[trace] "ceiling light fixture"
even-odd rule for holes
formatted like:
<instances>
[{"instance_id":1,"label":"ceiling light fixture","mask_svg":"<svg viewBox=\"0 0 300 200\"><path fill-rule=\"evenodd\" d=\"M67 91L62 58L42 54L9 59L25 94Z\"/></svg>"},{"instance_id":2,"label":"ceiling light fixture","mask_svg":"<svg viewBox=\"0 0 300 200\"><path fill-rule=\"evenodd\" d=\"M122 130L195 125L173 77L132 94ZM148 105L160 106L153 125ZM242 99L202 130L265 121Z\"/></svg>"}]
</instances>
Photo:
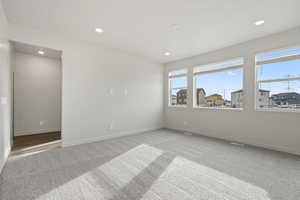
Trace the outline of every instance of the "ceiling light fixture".
<instances>
[{"instance_id":1,"label":"ceiling light fixture","mask_svg":"<svg viewBox=\"0 0 300 200\"><path fill-rule=\"evenodd\" d=\"M103 29L101 28L97 28L94 30L98 33L103 33Z\"/></svg>"},{"instance_id":2,"label":"ceiling light fixture","mask_svg":"<svg viewBox=\"0 0 300 200\"><path fill-rule=\"evenodd\" d=\"M165 52L164 55L166 56L170 56L172 54L169 52Z\"/></svg>"},{"instance_id":3,"label":"ceiling light fixture","mask_svg":"<svg viewBox=\"0 0 300 200\"><path fill-rule=\"evenodd\" d=\"M265 23L265 21L263 20L259 20L258 22L257 20L254 24L257 26L259 26Z\"/></svg>"},{"instance_id":4,"label":"ceiling light fixture","mask_svg":"<svg viewBox=\"0 0 300 200\"><path fill-rule=\"evenodd\" d=\"M42 50L40 50L39 49L38 54L43 55L46 53Z\"/></svg>"}]
</instances>

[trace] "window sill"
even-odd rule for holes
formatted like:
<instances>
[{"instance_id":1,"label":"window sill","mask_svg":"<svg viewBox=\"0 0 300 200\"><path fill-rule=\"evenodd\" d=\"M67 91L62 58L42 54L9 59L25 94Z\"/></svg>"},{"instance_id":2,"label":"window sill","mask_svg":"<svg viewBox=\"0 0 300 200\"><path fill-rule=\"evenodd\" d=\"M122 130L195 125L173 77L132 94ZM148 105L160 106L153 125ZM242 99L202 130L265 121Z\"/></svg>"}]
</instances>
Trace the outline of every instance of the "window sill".
<instances>
[{"instance_id":1,"label":"window sill","mask_svg":"<svg viewBox=\"0 0 300 200\"><path fill-rule=\"evenodd\" d=\"M255 111L260 112L274 112L289 113L300 113L300 109L280 109L272 108L270 109L256 108Z\"/></svg>"},{"instance_id":2,"label":"window sill","mask_svg":"<svg viewBox=\"0 0 300 200\"><path fill-rule=\"evenodd\" d=\"M241 108L225 108L211 107L199 107L195 106L192 108L196 109L211 110L220 110L235 111L242 111L245 109Z\"/></svg>"},{"instance_id":3,"label":"window sill","mask_svg":"<svg viewBox=\"0 0 300 200\"><path fill-rule=\"evenodd\" d=\"M187 108L187 106L173 105L168 105L168 108Z\"/></svg>"}]
</instances>

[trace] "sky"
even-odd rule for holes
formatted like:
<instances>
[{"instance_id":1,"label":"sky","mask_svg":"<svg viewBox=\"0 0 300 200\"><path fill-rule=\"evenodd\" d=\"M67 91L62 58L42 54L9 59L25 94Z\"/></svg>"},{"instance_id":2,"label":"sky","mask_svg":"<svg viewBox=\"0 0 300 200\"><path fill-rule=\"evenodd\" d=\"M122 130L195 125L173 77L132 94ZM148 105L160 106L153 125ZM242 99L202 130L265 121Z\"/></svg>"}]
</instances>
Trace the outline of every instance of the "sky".
<instances>
[{"instance_id":1,"label":"sky","mask_svg":"<svg viewBox=\"0 0 300 200\"><path fill-rule=\"evenodd\" d=\"M229 70L220 72L203 74L197 76L196 85L197 88L204 88L207 96L212 94L217 93L222 95L224 99L229 100L231 99L231 92L238 90L243 88L243 69L239 69ZM268 64L257 67L257 80L268 80L281 78L294 77L300 77L300 60L295 60L291 61L283 62L280 63ZM295 81L276 82L268 83L260 83L260 89L270 90L271 95L284 92L295 92L300 93L300 81L299 80ZM172 81L172 87L186 87L187 79L186 77L182 77ZM176 90L171 93L176 94Z\"/></svg>"},{"instance_id":2,"label":"sky","mask_svg":"<svg viewBox=\"0 0 300 200\"><path fill-rule=\"evenodd\" d=\"M284 62L265 65L262 66L257 68L257 74L258 80L269 80L281 78L286 78L290 77L294 78L296 77L300 77L300 60L294 60L292 61ZM281 82L265 83L261 83L260 87L263 89L270 90L271 94L275 94L285 92L295 92L300 93L300 81L298 80L296 81L287 81Z\"/></svg>"},{"instance_id":3,"label":"sky","mask_svg":"<svg viewBox=\"0 0 300 200\"><path fill-rule=\"evenodd\" d=\"M237 69L219 72L200 75L197 78L196 83L196 87L198 88L202 88L206 91L206 96L217 93L218 94L222 95L224 99L229 100L231 99L231 92L239 90L243 88L243 69L239 68L241 69Z\"/></svg>"}]
</instances>

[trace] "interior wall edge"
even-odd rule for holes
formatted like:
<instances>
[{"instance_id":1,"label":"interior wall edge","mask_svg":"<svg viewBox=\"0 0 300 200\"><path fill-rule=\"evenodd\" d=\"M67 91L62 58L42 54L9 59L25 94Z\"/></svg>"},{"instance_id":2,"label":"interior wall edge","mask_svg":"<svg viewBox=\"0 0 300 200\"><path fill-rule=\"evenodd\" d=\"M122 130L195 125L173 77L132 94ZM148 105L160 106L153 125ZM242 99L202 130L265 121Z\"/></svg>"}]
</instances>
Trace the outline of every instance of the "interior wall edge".
<instances>
[{"instance_id":1,"label":"interior wall edge","mask_svg":"<svg viewBox=\"0 0 300 200\"><path fill-rule=\"evenodd\" d=\"M9 146L4 153L4 157L3 161L0 162L0 176L3 169L4 168L9 156L11 152L11 146ZM1 184L1 180L0 182Z\"/></svg>"}]
</instances>

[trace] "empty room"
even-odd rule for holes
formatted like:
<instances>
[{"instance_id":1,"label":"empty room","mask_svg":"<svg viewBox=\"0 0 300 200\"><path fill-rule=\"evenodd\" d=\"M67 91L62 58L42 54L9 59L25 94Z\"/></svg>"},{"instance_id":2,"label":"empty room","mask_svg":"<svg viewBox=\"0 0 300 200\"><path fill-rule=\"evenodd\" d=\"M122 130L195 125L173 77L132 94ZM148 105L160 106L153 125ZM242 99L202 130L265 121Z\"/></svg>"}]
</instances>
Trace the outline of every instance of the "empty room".
<instances>
[{"instance_id":1,"label":"empty room","mask_svg":"<svg viewBox=\"0 0 300 200\"><path fill-rule=\"evenodd\" d=\"M0 200L189 200L300 200L300 0L226 0L172 0L77 0L73 1L61 0L0 0Z\"/></svg>"}]
</instances>

